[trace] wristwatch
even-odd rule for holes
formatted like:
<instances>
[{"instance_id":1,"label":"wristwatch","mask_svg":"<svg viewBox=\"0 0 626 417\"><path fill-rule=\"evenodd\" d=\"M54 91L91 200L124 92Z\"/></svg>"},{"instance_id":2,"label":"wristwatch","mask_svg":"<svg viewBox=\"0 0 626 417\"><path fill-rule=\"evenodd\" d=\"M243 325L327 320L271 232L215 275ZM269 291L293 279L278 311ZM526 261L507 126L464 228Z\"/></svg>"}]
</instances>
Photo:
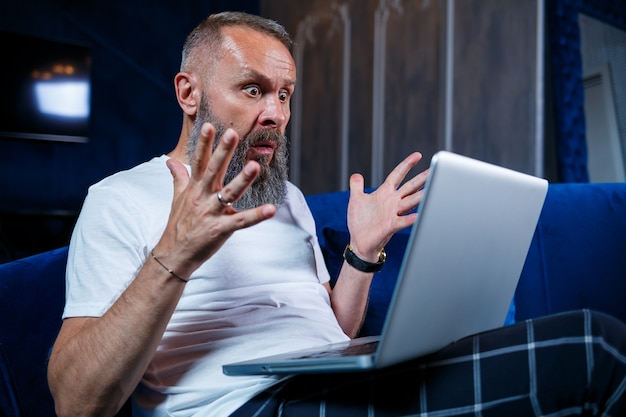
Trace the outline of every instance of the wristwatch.
<instances>
[{"instance_id":1,"label":"wristwatch","mask_svg":"<svg viewBox=\"0 0 626 417\"><path fill-rule=\"evenodd\" d=\"M386 258L386 253L384 249L379 253L379 257L378 262L373 263L360 259L354 252L349 243L344 250L343 256L347 263L354 268L360 271L369 273L372 272L379 272L382 268L385 262Z\"/></svg>"}]
</instances>

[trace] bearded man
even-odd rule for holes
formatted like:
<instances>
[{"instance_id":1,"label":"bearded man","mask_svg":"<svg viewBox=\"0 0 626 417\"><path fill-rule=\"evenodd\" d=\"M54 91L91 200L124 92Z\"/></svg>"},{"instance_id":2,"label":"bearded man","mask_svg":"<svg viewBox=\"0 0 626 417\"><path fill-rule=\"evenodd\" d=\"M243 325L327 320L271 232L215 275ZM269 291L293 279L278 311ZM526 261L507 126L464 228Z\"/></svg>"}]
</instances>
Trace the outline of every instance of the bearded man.
<instances>
[{"instance_id":1,"label":"bearded man","mask_svg":"<svg viewBox=\"0 0 626 417\"><path fill-rule=\"evenodd\" d=\"M425 171L404 182L404 178L422 157L418 152L407 156L372 194L365 194L363 176L352 174L347 217L353 263L345 261L333 289L317 239L313 217L300 190L287 180L287 158L285 134L297 75L289 37L279 24L257 16L228 12L207 17L186 39L180 72L173 79L184 122L175 149L91 186L71 239L67 268L67 297L62 326L50 356L48 378L58 416L114 416L130 397L134 416L341 416L374 415L399 416L427 411L442 416L491 412L509 416L582 411L624 415L624 326L615 320L587 312L546 319L463 340L440 352L437 363L451 364L437 372L425 371L432 363L416 360L382 373L287 378L258 376L229 378L222 373L222 364L347 340L357 334L364 317L373 270L362 265L378 265L384 247L394 233L413 224L427 175ZM473 345L502 346L495 367L474 359ZM569 373L561 377L535 370L557 363ZM540 343L526 343L528 334L547 339Z\"/></svg>"}]
</instances>

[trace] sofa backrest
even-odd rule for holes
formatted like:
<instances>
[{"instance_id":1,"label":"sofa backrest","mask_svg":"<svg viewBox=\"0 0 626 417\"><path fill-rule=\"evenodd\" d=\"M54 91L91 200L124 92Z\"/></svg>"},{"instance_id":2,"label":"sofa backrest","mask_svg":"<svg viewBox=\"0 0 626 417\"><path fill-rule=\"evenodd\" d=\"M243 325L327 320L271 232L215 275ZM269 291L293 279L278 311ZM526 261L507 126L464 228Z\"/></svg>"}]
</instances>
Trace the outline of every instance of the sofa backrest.
<instances>
[{"instance_id":1,"label":"sofa backrest","mask_svg":"<svg viewBox=\"0 0 626 417\"><path fill-rule=\"evenodd\" d=\"M516 320L520 321L529 318L580 308L590 308L608 313L626 322L626 304L624 300L626 293L626 183L607 183L603 184L573 183L550 185L540 220L533 239L515 296Z\"/></svg>"},{"instance_id":2,"label":"sofa backrest","mask_svg":"<svg viewBox=\"0 0 626 417\"><path fill-rule=\"evenodd\" d=\"M53 402L47 383L47 362L49 351L60 328L62 311L65 299L64 279L68 247L58 249L0 265L0 344L0 368L2 372L0 405L3 415L15 417L40 417L55 416Z\"/></svg>"}]
</instances>

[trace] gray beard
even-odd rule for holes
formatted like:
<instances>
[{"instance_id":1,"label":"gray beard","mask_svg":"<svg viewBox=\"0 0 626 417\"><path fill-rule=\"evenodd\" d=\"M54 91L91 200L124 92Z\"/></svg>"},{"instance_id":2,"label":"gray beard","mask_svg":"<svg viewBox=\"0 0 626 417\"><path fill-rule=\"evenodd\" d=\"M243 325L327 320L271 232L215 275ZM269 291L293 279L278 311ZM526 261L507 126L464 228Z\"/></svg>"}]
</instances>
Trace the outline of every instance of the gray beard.
<instances>
[{"instance_id":1,"label":"gray beard","mask_svg":"<svg viewBox=\"0 0 626 417\"><path fill-rule=\"evenodd\" d=\"M279 207L285 200L287 192L288 168L288 160L287 137L276 130L263 130L253 132L239 139L239 143L234 153L225 175L224 184L228 184L241 172L247 161L246 157L249 149L256 143L260 141L272 141L277 144L269 165L267 157L262 157L257 160L261 167L259 175L254 182L237 201L233 202L233 207L238 210L243 210L257 207L263 204L270 203ZM206 122L211 122L216 129L215 140L212 148L215 149L227 128L213 116L205 97L202 97L200 106L194 127L188 141L187 148L188 160L191 161L197 145L201 127Z\"/></svg>"}]
</instances>

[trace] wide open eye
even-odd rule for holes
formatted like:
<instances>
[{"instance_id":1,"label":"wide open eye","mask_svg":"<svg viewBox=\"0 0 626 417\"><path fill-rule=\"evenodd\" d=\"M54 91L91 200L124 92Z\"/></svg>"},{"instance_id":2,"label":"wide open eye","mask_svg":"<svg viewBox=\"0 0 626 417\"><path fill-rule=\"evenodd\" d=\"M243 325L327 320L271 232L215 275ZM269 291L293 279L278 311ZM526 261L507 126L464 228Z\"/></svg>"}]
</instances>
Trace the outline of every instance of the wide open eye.
<instances>
[{"instance_id":1,"label":"wide open eye","mask_svg":"<svg viewBox=\"0 0 626 417\"><path fill-rule=\"evenodd\" d=\"M256 85L249 85L244 88L245 91L252 96L257 96L261 94L261 92L260 88Z\"/></svg>"}]
</instances>

